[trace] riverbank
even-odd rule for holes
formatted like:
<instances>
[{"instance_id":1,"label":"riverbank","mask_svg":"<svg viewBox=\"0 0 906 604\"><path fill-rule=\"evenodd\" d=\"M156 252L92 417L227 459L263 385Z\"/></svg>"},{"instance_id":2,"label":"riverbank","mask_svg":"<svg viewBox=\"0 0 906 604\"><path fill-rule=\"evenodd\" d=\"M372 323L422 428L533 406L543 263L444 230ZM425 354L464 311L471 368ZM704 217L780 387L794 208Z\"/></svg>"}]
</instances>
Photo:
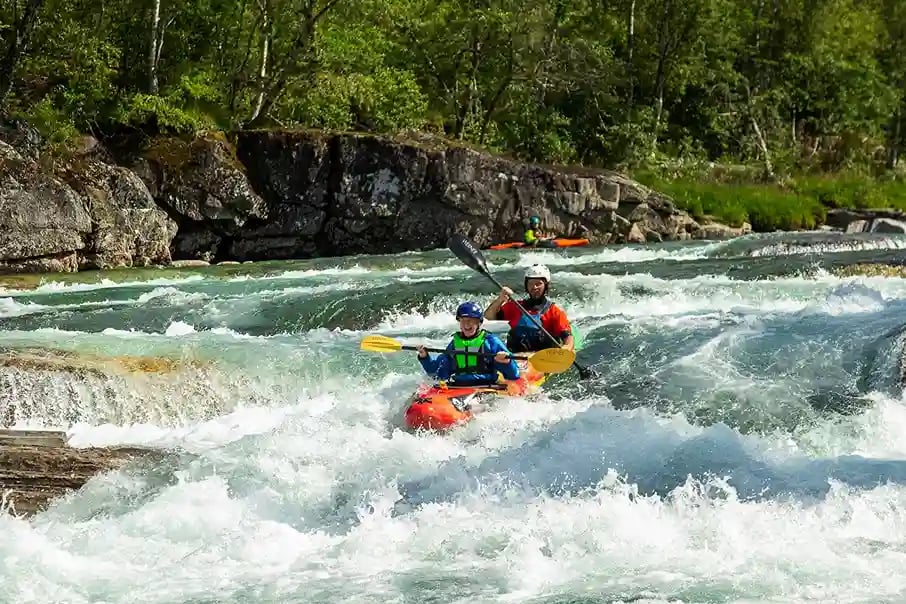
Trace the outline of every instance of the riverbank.
<instances>
[{"instance_id":1,"label":"riverbank","mask_svg":"<svg viewBox=\"0 0 906 604\"><path fill-rule=\"evenodd\" d=\"M592 245L731 238L753 232L830 228L855 232L906 232L906 214L881 210L850 212L845 208L906 207L906 186L896 182L876 183L869 180L800 179L773 185L685 177L669 179L641 170L634 179L613 171L583 167L530 164L418 132L394 136L314 131L253 131L203 133L193 137L135 136L101 141L87 136L64 156L47 156L39 134L26 123L5 121L0 130L0 273L38 273L169 265L175 261L206 263L299 259L365 254L386 254L441 248L452 233L465 233L481 246L520 239L529 215L540 215L543 229L565 238L587 238Z\"/></svg>"},{"instance_id":2,"label":"riverbank","mask_svg":"<svg viewBox=\"0 0 906 604\"><path fill-rule=\"evenodd\" d=\"M168 264L175 260L234 262L391 253L442 248L452 233L464 233L481 245L520 239L529 215L540 215L543 228L564 237L583 237L593 244L727 238L751 231L747 223L731 227L704 217L696 221L668 197L617 172L579 167L530 164L419 133L393 137L316 131L248 131L202 134L188 138L161 136L100 141L89 137L64 158L45 156L38 132L18 121L0 131L0 272L59 272Z\"/></svg>"},{"instance_id":3,"label":"riverbank","mask_svg":"<svg viewBox=\"0 0 906 604\"><path fill-rule=\"evenodd\" d=\"M794 175L777 182L759 182L743 167L734 172L723 170L718 166L704 173L690 174L670 178L645 170L633 171L632 176L640 182L670 196L680 209L687 211L696 219L709 215L733 227L748 222L754 232L809 230L827 226L851 232L877 231L878 226L873 228L873 220L883 218L900 221L906 216L906 181L892 178L882 179L854 173ZM906 232L905 224L882 232ZM866 220L861 224L849 226L858 220Z\"/></svg>"}]
</instances>

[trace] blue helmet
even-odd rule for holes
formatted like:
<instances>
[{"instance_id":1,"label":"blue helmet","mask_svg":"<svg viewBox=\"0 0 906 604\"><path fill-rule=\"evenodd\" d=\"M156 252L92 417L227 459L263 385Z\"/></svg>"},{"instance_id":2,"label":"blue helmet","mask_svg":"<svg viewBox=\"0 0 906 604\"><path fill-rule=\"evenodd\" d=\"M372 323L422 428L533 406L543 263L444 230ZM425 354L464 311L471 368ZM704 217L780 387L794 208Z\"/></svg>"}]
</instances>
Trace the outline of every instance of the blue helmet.
<instances>
[{"instance_id":1,"label":"blue helmet","mask_svg":"<svg viewBox=\"0 0 906 604\"><path fill-rule=\"evenodd\" d=\"M536 225L540 224L540 218L537 216L531 216L529 220L530 225Z\"/></svg>"},{"instance_id":2,"label":"blue helmet","mask_svg":"<svg viewBox=\"0 0 906 604\"><path fill-rule=\"evenodd\" d=\"M459 319L463 317L475 318L483 321L484 315L480 307L474 302L468 301L459 305L456 312L456 319Z\"/></svg>"}]
</instances>

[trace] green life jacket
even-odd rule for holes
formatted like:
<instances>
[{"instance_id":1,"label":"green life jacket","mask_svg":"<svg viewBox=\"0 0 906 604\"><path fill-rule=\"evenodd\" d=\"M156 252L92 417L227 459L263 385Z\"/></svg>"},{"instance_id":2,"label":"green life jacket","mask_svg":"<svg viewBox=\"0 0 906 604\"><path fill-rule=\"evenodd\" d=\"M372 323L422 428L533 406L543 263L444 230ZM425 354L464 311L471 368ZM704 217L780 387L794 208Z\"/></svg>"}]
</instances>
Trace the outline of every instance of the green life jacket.
<instances>
[{"instance_id":1,"label":"green life jacket","mask_svg":"<svg viewBox=\"0 0 906 604\"><path fill-rule=\"evenodd\" d=\"M537 238L535 234L535 229L530 228L525 231L524 238L524 244L530 245L536 242Z\"/></svg>"},{"instance_id":2,"label":"green life jacket","mask_svg":"<svg viewBox=\"0 0 906 604\"><path fill-rule=\"evenodd\" d=\"M475 336L469 339L464 338L460 332L455 333L453 337L453 358L455 362L455 366L454 373L490 373L495 371L492 366L492 359L487 358L476 355L455 354L461 352L483 353L487 352L485 345L486 331L482 329L477 332Z\"/></svg>"}]
</instances>

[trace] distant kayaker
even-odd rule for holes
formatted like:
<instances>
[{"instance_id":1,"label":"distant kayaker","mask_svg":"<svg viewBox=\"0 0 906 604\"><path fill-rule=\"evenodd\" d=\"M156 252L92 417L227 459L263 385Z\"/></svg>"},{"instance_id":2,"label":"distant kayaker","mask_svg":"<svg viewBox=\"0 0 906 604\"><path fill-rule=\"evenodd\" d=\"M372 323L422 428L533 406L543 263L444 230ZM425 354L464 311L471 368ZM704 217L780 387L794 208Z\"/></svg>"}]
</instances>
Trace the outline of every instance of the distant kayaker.
<instances>
[{"instance_id":1,"label":"distant kayaker","mask_svg":"<svg viewBox=\"0 0 906 604\"><path fill-rule=\"evenodd\" d=\"M529 297L520 302L525 310L539 320L542 326L564 347L574 351L574 341L571 325L565 312L547 297L551 280L550 270L545 265L535 264L528 268L524 276L524 288ZM534 322L525 315L511 299L514 295L513 289L504 286L500 293L490 304L484 312L484 318L491 320L507 320L510 326L507 342L507 347L514 352L531 352L553 347L556 345L542 332Z\"/></svg>"},{"instance_id":2,"label":"distant kayaker","mask_svg":"<svg viewBox=\"0 0 906 604\"><path fill-rule=\"evenodd\" d=\"M536 246L545 242L553 238L540 230L540 216L534 215L529 218L529 227L525 230L524 237L524 243L528 246Z\"/></svg>"},{"instance_id":3,"label":"distant kayaker","mask_svg":"<svg viewBox=\"0 0 906 604\"><path fill-rule=\"evenodd\" d=\"M435 357L430 356L424 346L419 347L418 354L419 361L427 373L441 380L446 380L461 386L485 385L498 383L498 372L507 380L517 380L520 376L520 371L516 361L510 358L510 352L501 340L495 335L480 328L484 319L480 306L473 302L464 302L457 307L456 315L460 328L459 332L455 333L445 352ZM480 353L468 355L464 352Z\"/></svg>"}]
</instances>

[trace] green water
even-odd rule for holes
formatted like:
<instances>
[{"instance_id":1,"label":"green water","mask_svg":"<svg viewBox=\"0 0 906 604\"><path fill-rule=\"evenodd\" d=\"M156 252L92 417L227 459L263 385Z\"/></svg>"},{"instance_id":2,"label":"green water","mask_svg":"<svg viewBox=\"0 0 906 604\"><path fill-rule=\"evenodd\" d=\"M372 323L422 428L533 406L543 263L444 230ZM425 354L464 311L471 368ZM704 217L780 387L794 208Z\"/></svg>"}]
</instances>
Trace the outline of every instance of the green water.
<instances>
[{"instance_id":1,"label":"green water","mask_svg":"<svg viewBox=\"0 0 906 604\"><path fill-rule=\"evenodd\" d=\"M464 298L489 303L497 288L443 250L399 255L16 278L0 293L0 342L9 359L37 358L41 362L0 365L0 415L19 426L67 429L75 446L133 444L161 449L164 456L103 475L31 520L0 517L0 601L134 602L888 602L906 598L901 569L906 544L906 419L898 373L906 308L906 284L898 278L836 278L829 270L855 262L896 260L904 246L903 237L784 234L714 242L488 253L491 270L503 283L518 287L526 267L541 260L553 270L552 296L568 313L582 342L579 360L598 369L601 379L582 381L574 370L552 378L538 397L507 397L447 436L401 430L404 403L424 377L413 353L377 354L358 350L362 336L379 333L413 344L444 345L455 328L454 309ZM153 372L129 368L135 357L166 363ZM507 325L490 321L490 330L503 334Z\"/></svg>"}]
</instances>

